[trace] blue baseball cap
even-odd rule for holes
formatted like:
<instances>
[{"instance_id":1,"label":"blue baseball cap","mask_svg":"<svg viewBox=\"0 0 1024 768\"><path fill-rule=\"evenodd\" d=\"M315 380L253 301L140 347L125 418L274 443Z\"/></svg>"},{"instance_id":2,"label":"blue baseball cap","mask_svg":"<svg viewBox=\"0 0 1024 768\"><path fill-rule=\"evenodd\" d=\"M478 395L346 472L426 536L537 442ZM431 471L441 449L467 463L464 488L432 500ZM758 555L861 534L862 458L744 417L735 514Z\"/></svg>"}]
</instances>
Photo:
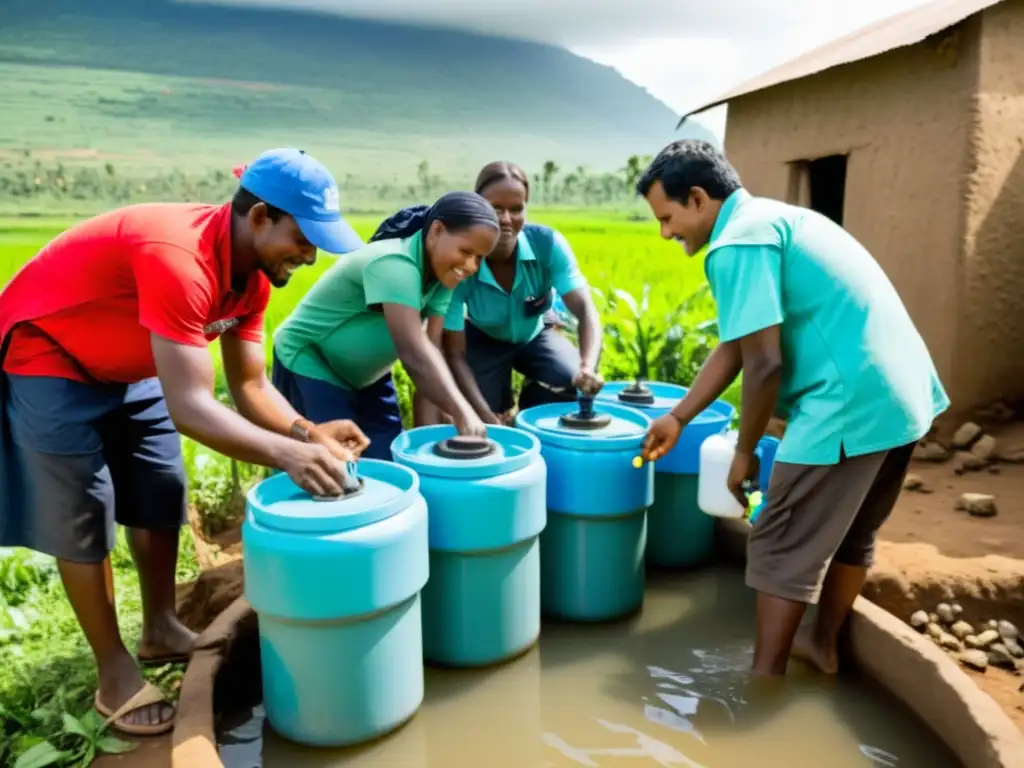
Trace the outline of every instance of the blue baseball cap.
<instances>
[{"instance_id":1,"label":"blue baseball cap","mask_svg":"<svg viewBox=\"0 0 1024 768\"><path fill-rule=\"evenodd\" d=\"M303 151L291 147L267 150L246 167L236 169L235 174L240 178L240 186L269 205L276 207L293 217L305 237L317 248L332 254L345 254L362 247L363 241L347 221L341 216L339 191L335 179L325 166Z\"/></svg>"}]
</instances>

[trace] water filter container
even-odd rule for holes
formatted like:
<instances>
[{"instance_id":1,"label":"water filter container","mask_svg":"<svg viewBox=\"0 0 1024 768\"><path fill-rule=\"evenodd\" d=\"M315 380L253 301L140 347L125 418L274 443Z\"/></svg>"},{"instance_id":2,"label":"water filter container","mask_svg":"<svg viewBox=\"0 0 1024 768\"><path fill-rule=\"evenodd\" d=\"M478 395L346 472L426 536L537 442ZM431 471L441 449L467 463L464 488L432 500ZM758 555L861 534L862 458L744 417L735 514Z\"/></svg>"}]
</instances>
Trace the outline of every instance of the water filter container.
<instances>
[{"instance_id":1,"label":"water filter container","mask_svg":"<svg viewBox=\"0 0 1024 768\"><path fill-rule=\"evenodd\" d=\"M746 510L729 491L727 482L730 469L735 453L738 433L734 431L721 434L712 435L705 439L700 448L700 467L698 483L698 506L707 515L726 518L742 518Z\"/></svg>"}]
</instances>

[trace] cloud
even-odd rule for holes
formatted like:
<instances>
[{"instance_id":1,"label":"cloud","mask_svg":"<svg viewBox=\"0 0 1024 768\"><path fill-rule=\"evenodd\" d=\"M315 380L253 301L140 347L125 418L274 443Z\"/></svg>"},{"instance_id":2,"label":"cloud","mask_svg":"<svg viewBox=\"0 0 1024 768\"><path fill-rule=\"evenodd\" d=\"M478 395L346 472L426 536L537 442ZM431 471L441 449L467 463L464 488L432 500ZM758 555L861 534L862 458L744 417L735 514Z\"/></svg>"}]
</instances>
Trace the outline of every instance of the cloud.
<instances>
[{"instance_id":1,"label":"cloud","mask_svg":"<svg viewBox=\"0 0 1024 768\"><path fill-rule=\"evenodd\" d=\"M613 67L676 110L688 110L759 73L859 27L930 0L718 0L699 4L690 0L520 0L517 4L487 0L306 0L178 0L226 5L302 9L373 19L448 27L561 45L578 54ZM724 108L708 114L708 125L719 132L724 124Z\"/></svg>"},{"instance_id":2,"label":"cloud","mask_svg":"<svg viewBox=\"0 0 1024 768\"><path fill-rule=\"evenodd\" d=\"M797 28L841 27L860 19L877 17L879 13L893 12L922 0L809 0L726 0L699 4L680 0L521 0L516 4L475 0L434 0L428 4L419 0L190 0L219 4L304 9L370 18L449 26L570 46L624 45L640 39L679 38L725 38L769 47Z\"/></svg>"}]
</instances>

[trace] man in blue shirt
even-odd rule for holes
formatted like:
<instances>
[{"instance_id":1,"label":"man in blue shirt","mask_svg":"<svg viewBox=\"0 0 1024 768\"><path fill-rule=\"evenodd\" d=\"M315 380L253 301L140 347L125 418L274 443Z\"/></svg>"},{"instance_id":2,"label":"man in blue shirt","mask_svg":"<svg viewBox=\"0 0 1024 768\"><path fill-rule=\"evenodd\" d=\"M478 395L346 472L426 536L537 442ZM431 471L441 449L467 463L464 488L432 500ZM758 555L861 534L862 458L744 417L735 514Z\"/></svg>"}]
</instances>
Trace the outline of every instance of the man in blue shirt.
<instances>
[{"instance_id":1,"label":"man in blue shirt","mask_svg":"<svg viewBox=\"0 0 1024 768\"><path fill-rule=\"evenodd\" d=\"M837 672L836 639L872 563L876 534L896 503L914 446L949 404L926 347L889 279L874 258L845 230L815 211L749 195L725 157L706 142L686 140L670 144L653 161L636 185L660 223L662 237L680 241L689 255L706 246L705 271L718 307L721 341L675 409L653 423L644 451L654 461L674 446L683 427L722 393L743 370L743 386L740 431L727 485L745 508L744 484L758 471L753 452L773 413L788 421L762 509L748 543L747 584L759 593L754 672L770 675L784 675L791 650L830 674ZM807 604L820 605L814 625L798 635L798 628Z\"/></svg>"}]
</instances>

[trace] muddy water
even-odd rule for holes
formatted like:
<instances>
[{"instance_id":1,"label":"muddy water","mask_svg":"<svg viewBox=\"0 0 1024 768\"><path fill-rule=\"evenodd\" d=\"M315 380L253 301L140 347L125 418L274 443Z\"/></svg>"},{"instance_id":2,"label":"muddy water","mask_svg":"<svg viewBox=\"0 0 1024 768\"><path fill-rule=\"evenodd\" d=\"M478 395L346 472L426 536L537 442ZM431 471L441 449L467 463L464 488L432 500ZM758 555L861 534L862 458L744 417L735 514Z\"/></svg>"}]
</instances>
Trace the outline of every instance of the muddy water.
<instances>
[{"instance_id":1,"label":"muddy water","mask_svg":"<svg viewBox=\"0 0 1024 768\"><path fill-rule=\"evenodd\" d=\"M751 685L747 671L751 660L753 600L737 571L717 570L682 576L654 577L649 581L643 613L618 625L585 627L545 624L540 645L512 664L485 672L426 670L426 702L412 721L391 736L365 747L346 750L310 750L288 743L266 726L260 705L240 706L222 718L218 740L226 768L537 768L678 766L686 768L869 768L874 765L907 768L955 768L961 765L909 712L873 684L852 676L829 682L794 661L784 687L765 690Z\"/></svg>"}]
</instances>

